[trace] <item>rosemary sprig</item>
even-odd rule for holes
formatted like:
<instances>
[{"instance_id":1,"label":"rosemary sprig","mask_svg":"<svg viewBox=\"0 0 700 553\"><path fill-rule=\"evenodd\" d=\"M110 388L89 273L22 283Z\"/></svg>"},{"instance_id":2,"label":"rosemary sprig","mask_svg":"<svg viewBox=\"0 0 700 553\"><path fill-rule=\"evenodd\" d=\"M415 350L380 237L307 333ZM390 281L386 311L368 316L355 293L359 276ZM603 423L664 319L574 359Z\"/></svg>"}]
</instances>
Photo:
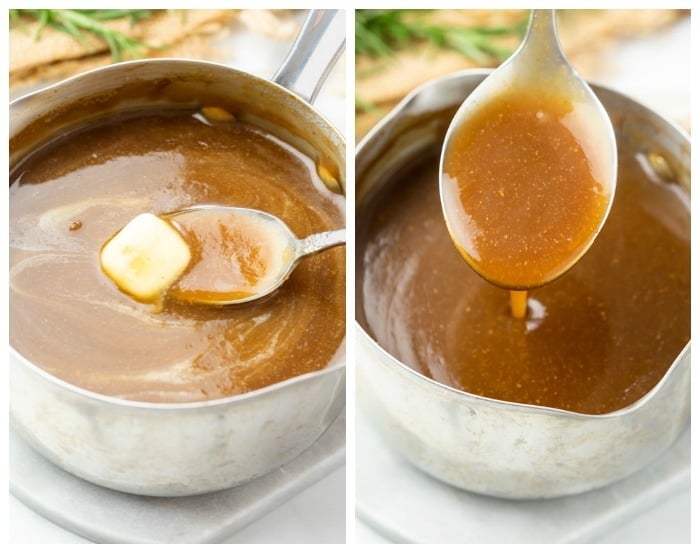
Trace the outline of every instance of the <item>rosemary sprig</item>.
<instances>
[{"instance_id":1,"label":"rosemary sprig","mask_svg":"<svg viewBox=\"0 0 700 553\"><path fill-rule=\"evenodd\" d=\"M126 10L92 10L48 9L29 10L25 9L11 9L10 14L10 23L14 26L21 26L23 17L39 21L39 27L35 38L39 41L45 28L49 26L74 38L79 42L90 52L91 48L87 40L88 34L104 42L109 48L114 61L121 61L125 56L138 57L142 54L144 50L155 48L107 26L102 22L120 19L129 19L131 24L152 14L153 10L142 9Z\"/></svg>"},{"instance_id":2,"label":"rosemary sprig","mask_svg":"<svg viewBox=\"0 0 700 553\"><path fill-rule=\"evenodd\" d=\"M501 47L494 38L512 35L519 37L523 37L527 24L527 18L515 25L508 27L481 27L465 28L427 23L418 15L431 10L402 10L355 10L355 50L358 55L362 54L374 57L392 57L396 50L403 48L412 42L425 41L439 48L444 48L457 51L479 63L486 63L503 60L511 54L511 50Z\"/></svg>"}]
</instances>

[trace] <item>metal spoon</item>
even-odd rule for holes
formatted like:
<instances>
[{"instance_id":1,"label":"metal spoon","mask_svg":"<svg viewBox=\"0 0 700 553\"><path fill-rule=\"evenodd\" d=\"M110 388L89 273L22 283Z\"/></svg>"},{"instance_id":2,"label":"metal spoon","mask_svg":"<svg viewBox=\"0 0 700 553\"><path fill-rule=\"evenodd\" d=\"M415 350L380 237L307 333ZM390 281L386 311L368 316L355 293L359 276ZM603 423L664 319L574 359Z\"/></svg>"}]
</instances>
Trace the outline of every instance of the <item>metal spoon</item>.
<instances>
[{"instance_id":1,"label":"metal spoon","mask_svg":"<svg viewBox=\"0 0 700 553\"><path fill-rule=\"evenodd\" d=\"M443 212L453 240L467 262L484 278L513 291L520 306L514 316L524 316L527 289L547 283L498 282L477 268L474 259L464 253L470 246L467 240L458 236L455 231L457 221L454 209L450 210L450 198L446 192L445 156L457 129L497 96L509 92L527 89L549 91L556 89L561 96L565 96L572 101L576 129L585 131L582 135L587 137L583 146L590 159L595 178L609 191L607 206L595 231L588 236L584 245L557 274L552 275L548 282L561 275L578 261L591 245L604 223L610 210L615 191L617 170L617 152L614 131L609 118L602 105L586 83L569 64L562 53L557 37L554 10L533 10L525 39L517 51L482 82L463 103L452 120L443 144L440 171L440 190Z\"/></svg>"},{"instance_id":2,"label":"metal spoon","mask_svg":"<svg viewBox=\"0 0 700 553\"><path fill-rule=\"evenodd\" d=\"M197 262L168 293L174 297L194 303L213 305L231 305L245 303L260 299L270 294L282 285L303 258L329 248L346 244L346 230L341 229L314 234L302 239L297 238L282 220L268 213L253 209L214 205L198 205L164 216L176 226L186 231L192 222L202 218L211 219L210 223L234 225L244 223L246 227L253 229L260 250L268 257L265 274L245 290L209 290L200 287L198 292L183 290L182 281L197 268ZM205 281L210 280L213 286L216 275L208 275L205 271L201 271Z\"/></svg>"}]
</instances>

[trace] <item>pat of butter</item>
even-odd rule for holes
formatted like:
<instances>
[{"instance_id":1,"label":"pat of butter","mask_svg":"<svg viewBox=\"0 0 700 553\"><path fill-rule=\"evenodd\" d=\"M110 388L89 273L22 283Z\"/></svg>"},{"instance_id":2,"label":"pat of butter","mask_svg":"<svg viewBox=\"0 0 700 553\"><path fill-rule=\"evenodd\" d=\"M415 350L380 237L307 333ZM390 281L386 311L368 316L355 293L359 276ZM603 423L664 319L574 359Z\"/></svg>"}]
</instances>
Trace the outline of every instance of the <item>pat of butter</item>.
<instances>
[{"instance_id":1,"label":"pat of butter","mask_svg":"<svg viewBox=\"0 0 700 553\"><path fill-rule=\"evenodd\" d=\"M133 219L104 245L100 254L100 260L103 271L115 282L120 289L140 301L148 302L156 300L181 276L189 264L191 257L190 249L180 233L166 221L152 214L143 213Z\"/></svg>"}]
</instances>

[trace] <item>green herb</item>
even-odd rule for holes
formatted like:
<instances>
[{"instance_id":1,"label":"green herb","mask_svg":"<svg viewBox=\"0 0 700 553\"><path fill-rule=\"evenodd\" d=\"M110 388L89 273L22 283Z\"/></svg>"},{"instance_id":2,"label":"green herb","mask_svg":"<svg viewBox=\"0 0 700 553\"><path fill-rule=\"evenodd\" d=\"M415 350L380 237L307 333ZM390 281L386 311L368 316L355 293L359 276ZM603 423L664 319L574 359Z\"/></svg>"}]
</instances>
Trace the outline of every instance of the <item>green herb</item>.
<instances>
[{"instance_id":1,"label":"green herb","mask_svg":"<svg viewBox=\"0 0 700 553\"><path fill-rule=\"evenodd\" d=\"M109 48L114 61L120 61L124 56L139 57L145 50L154 48L125 34L108 27L102 22L121 19L129 19L132 24L151 15L153 10L140 9L128 10L81 10L47 9L30 10L20 9L11 9L10 14L10 25L21 27L23 18L39 21L39 28L36 35L36 41L40 40L43 31L48 26L73 37L89 51L91 50L86 36L93 36L105 43Z\"/></svg>"},{"instance_id":2,"label":"green herb","mask_svg":"<svg viewBox=\"0 0 700 553\"><path fill-rule=\"evenodd\" d=\"M431 10L355 10L355 52L359 55L363 54L375 57L392 57L395 51L415 42L427 42L437 47L457 51L479 63L486 63L503 60L511 54L511 50L502 47L493 39L512 35L522 38L527 26L527 17L515 25L508 27L474 27L470 28L440 25L425 22L422 15Z\"/></svg>"}]
</instances>

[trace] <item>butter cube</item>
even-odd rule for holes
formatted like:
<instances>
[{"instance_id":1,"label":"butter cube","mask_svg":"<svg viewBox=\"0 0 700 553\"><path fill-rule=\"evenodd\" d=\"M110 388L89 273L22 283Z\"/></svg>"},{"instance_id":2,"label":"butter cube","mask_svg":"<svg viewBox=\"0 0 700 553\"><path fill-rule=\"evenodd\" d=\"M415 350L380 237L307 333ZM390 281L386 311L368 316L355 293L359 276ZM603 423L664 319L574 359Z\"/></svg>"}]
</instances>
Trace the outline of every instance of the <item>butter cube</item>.
<instances>
[{"instance_id":1,"label":"butter cube","mask_svg":"<svg viewBox=\"0 0 700 553\"><path fill-rule=\"evenodd\" d=\"M178 231L167 222L153 214L143 213L133 219L104 245L100 254L100 260L103 271L113 280L120 289L138 301L149 302L156 300L181 276L190 263L191 253L187 244Z\"/></svg>"}]
</instances>

